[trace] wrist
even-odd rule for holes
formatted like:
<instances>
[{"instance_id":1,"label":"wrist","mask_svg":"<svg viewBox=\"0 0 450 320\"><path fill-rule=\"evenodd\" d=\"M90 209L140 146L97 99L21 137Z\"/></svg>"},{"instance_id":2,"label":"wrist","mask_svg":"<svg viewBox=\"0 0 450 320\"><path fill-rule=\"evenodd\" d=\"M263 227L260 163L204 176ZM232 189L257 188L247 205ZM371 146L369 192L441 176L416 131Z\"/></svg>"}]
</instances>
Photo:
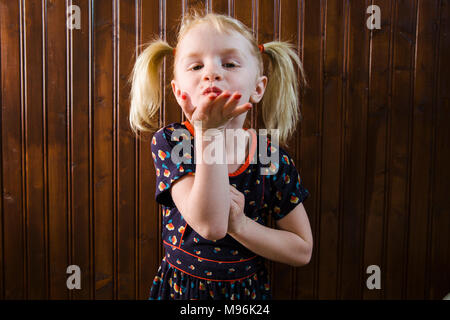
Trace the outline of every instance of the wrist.
<instances>
[{"instance_id":1,"label":"wrist","mask_svg":"<svg viewBox=\"0 0 450 320\"><path fill-rule=\"evenodd\" d=\"M251 222L252 221L250 218L243 214L242 217L237 224L235 224L234 228L233 228L228 232L231 237L236 238L243 234L245 234L248 226Z\"/></svg>"},{"instance_id":2,"label":"wrist","mask_svg":"<svg viewBox=\"0 0 450 320\"><path fill-rule=\"evenodd\" d=\"M200 137L210 137L225 136L225 128L212 128L208 129L202 128L204 129L198 128L200 129L195 129L195 134Z\"/></svg>"},{"instance_id":3,"label":"wrist","mask_svg":"<svg viewBox=\"0 0 450 320\"><path fill-rule=\"evenodd\" d=\"M199 135L206 136L213 136L222 135L226 132L225 131L226 126L224 125L216 127L208 128L210 127L204 127L202 121L194 121L193 125L195 133Z\"/></svg>"}]
</instances>

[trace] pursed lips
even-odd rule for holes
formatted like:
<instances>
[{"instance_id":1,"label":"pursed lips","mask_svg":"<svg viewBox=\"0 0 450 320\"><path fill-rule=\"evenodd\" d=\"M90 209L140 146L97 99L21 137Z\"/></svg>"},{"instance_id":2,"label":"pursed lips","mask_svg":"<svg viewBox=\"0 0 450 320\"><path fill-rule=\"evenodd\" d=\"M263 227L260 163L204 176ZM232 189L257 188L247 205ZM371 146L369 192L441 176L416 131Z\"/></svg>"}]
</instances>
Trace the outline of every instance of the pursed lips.
<instances>
[{"instance_id":1,"label":"pursed lips","mask_svg":"<svg viewBox=\"0 0 450 320\"><path fill-rule=\"evenodd\" d=\"M202 94L205 95L209 94L210 93L217 93L215 94L220 95L222 92L222 90L216 87L209 87L205 89Z\"/></svg>"}]
</instances>

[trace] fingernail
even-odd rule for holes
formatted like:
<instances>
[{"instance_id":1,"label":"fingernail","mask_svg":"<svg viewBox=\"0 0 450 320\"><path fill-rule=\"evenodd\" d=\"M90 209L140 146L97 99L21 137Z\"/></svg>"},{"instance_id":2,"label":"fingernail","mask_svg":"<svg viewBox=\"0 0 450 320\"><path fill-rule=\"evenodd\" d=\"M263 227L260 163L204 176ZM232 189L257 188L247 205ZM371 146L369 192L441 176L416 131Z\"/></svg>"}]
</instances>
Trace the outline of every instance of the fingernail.
<instances>
[{"instance_id":1,"label":"fingernail","mask_svg":"<svg viewBox=\"0 0 450 320\"><path fill-rule=\"evenodd\" d=\"M177 95L180 95L181 92L178 88Z\"/></svg>"},{"instance_id":2,"label":"fingernail","mask_svg":"<svg viewBox=\"0 0 450 320\"><path fill-rule=\"evenodd\" d=\"M186 98L188 97L184 94L180 97L184 100L188 99Z\"/></svg>"},{"instance_id":3,"label":"fingernail","mask_svg":"<svg viewBox=\"0 0 450 320\"><path fill-rule=\"evenodd\" d=\"M237 96L236 94L234 98L237 99L239 99L243 96L241 94L237 94Z\"/></svg>"}]
</instances>

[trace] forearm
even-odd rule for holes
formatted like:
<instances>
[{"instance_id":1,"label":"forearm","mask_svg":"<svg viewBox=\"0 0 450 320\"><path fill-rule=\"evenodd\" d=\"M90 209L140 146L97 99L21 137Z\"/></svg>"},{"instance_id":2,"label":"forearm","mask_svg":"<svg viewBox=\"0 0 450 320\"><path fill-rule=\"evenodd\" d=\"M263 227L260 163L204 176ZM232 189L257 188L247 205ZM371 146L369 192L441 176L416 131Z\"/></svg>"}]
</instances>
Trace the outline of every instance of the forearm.
<instances>
[{"instance_id":1,"label":"forearm","mask_svg":"<svg viewBox=\"0 0 450 320\"><path fill-rule=\"evenodd\" d=\"M207 151L214 148L215 152L225 154L225 147L224 140L217 136L211 137L211 142L206 139L202 139L200 134L196 132L195 139L196 152L195 157L196 167L194 183L191 190L189 202L190 206L195 212L190 213L195 214L197 222L205 229L204 234L208 234L213 238L221 238L225 236L228 228L228 215L230 206L228 167L225 161L211 161L211 153Z\"/></svg>"},{"instance_id":2,"label":"forearm","mask_svg":"<svg viewBox=\"0 0 450 320\"><path fill-rule=\"evenodd\" d=\"M229 233L234 239L253 252L267 259L283 263L293 266L301 266L308 263L311 257L312 245L304 240L296 234L288 231L275 229L264 226L245 216L244 221L239 229Z\"/></svg>"}]
</instances>

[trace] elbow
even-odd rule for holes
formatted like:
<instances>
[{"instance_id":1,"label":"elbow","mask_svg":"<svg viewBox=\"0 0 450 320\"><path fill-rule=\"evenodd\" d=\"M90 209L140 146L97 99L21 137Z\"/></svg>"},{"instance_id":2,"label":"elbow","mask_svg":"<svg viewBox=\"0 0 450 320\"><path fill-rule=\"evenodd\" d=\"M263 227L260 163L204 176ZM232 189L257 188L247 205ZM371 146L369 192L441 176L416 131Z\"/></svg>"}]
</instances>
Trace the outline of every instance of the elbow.
<instances>
[{"instance_id":1,"label":"elbow","mask_svg":"<svg viewBox=\"0 0 450 320\"><path fill-rule=\"evenodd\" d=\"M226 233L218 232L206 232L208 233L200 234L204 239L211 241L214 241L222 239L226 236Z\"/></svg>"},{"instance_id":2,"label":"elbow","mask_svg":"<svg viewBox=\"0 0 450 320\"><path fill-rule=\"evenodd\" d=\"M200 236L207 240L214 241L222 239L227 235L227 229L221 228L205 228L199 232L197 232Z\"/></svg>"},{"instance_id":3,"label":"elbow","mask_svg":"<svg viewBox=\"0 0 450 320\"><path fill-rule=\"evenodd\" d=\"M296 267L301 267L306 265L310 263L312 256L313 247L312 244L309 244L305 251L305 248L301 253L297 255L297 259L290 264L291 266Z\"/></svg>"}]
</instances>

